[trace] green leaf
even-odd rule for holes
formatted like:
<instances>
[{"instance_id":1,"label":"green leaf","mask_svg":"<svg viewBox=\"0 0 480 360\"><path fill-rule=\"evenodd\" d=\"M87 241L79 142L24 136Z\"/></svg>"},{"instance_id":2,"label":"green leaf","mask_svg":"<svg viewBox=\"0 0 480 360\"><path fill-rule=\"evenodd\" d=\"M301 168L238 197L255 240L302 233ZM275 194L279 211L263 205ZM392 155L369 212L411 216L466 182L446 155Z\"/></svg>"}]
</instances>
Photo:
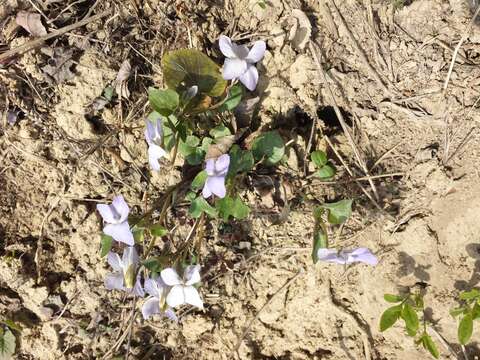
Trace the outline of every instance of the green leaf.
<instances>
[{"instance_id":1,"label":"green leaf","mask_svg":"<svg viewBox=\"0 0 480 360\"><path fill-rule=\"evenodd\" d=\"M327 248L328 246L328 238L327 234L322 226L319 226L318 229L314 230L313 238L313 242L312 259L315 265L318 261L318 250L321 248Z\"/></svg>"},{"instance_id":2,"label":"green leaf","mask_svg":"<svg viewBox=\"0 0 480 360\"><path fill-rule=\"evenodd\" d=\"M211 216L211 217L215 217L217 216L217 212L215 208L208 204L206 200L201 196L200 196L193 200L189 209L189 211L190 215L194 218L198 218L204 212Z\"/></svg>"},{"instance_id":3,"label":"green leaf","mask_svg":"<svg viewBox=\"0 0 480 360\"><path fill-rule=\"evenodd\" d=\"M322 179L329 179L333 177L336 173L335 169L330 165L327 164L319 169L316 173L315 171L315 175Z\"/></svg>"},{"instance_id":4,"label":"green leaf","mask_svg":"<svg viewBox=\"0 0 480 360\"><path fill-rule=\"evenodd\" d=\"M419 321L418 316L416 312L410 304L404 302L403 307L401 312L401 316L405 323L407 331L410 336L415 336L417 331L419 327Z\"/></svg>"},{"instance_id":5,"label":"green leaf","mask_svg":"<svg viewBox=\"0 0 480 360\"><path fill-rule=\"evenodd\" d=\"M384 297L385 301L392 303L396 303L401 302L404 300L404 297L398 295L388 294L384 294Z\"/></svg>"},{"instance_id":6,"label":"green leaf","mask_svg":"<svg viewBox=\"0 0 480 360\"><path fill-rule=\"evenodd\" d=\"M270 131L260 135L253 141L252 145L252 149L253 155L256 160L260 160L264 159L265 165L272 166L281 161L285 153L285 146L284 142L282 138L277 131Z\"/></svg>"},{"instance_id":7,"label":"green leaf","mask_svg":"<svg viewBox=\"0 0 480 360\"><path fill-rule=\"evenodd\" d=\"M198 86L198 92L215 97L221 96L225 91L228 82L223 79L219 66L206 55L199 51L194 49L183 49L170 52L163 56L162 64L164 80L169 88L176 90L183 87L187 88L196 85Z\"/></svg>"},{"instance_id":8,"label":"green leaf","mask_svg":"<svg viewBox=\"0 0 480 360\"><path fill-rule=\"evenodd\" d=\"M234 199L226 195L225 197L216 201L215 206L218 211L224 222L228 221L229 217L231 216L238 220L243 220L249 215L250 211L249 207L245 204L243 202L238 196Z\"/></svg>"},{"instance_id":9,"label":"green leaf","mask_svg":"<svg viewBox=\"0 0 480 360\"><path fill-rule=\"evenodd\" d=\"M382 332L393 326L400 316L402 309L402 305L396 305L385 310L382 315L380 321L380 331Z\"/></svg>"},{"instance_id":10,"label":"green leaf","mask_svg":"<svg viewBox=\"0 0 480 360\"><path fill-rule=\"evenodd\" d=\"M143 243L144 239L144 233L145 229L146 228L142 227L135 226L132 230L133 238L134 236L135 243Z\"/></svg>"},{"instance_id":11,"label":"green leaf","mask_svg":"<svg viewBox=\"0 0 480 360\"><path fill-rule=\"evenodd\" d=\"M4 360L11 359L11 358L15 352L16 345L16 341L15 337L11 331L7 328L5 329L0 329L1 330L0 335L0 360Z\"/></svg>"},{"instance_id":12,"label":"green leaf","mask_svg":"<svg viewBox=\"0 0 480 360\"><path fill-rule=\"evenodd\" d=\"M14 330L20 332L22 331L22 329L21 325L16 323L12 320L8 319L7 319L2 322L12 330Z\"/></svg>"},{"instance_id":13,"label":"green leaf","mask_svg":"<svg viewBox=\"0 0 480 360\"><path fill-rule=\"evenodd\" d=\"M114 88L111 86L107 86L106 88L105 86L103 93L103 97L110 102L112 99L114 95Z\"/></svg>"},{"instance_id":14,"label":"green leaf","mask_svg":"<svg viewBox=\"0 0 480 360\"><path fill-rule=\"evenodd\" d=\"M352 200L343 200L333 203L326 203L320 206L329 211L328 216L328 221L332 224L341 224L345 222L351 215L352 211L351 206L352 208Z\"/></svg>"},{"instance_id":15,"label":"green leaf","mask_svg":"<svg viewBox=\"0 0 480 360\"><path fill-rule=\"evenodd\" d=\"M100 255L101 257L105 257L111 249L112 247L113 238L112 237L102 233L101 236L101 248Z\"/></svg>"},{"instance_id":16,"label":"green leaf","mask_svg":"<svg viewBox=\"0 0 480 360\"><path fill-rule=\"evenodd\" d=\"M471 314L472 314L472 319L475 320L479 318L480 318L480 305L478 302L474 304Z\"/></svg>"},{"instance_id":17,"label":"green leaf","mask_svg":"<svg viewBox=\"0 0 480 360\"><path fill-rule=\"evenodd\" d=\"M208 176L207 172L204 170L202 170L196 175L191 184L191 189L195 191L197 191L203 187L206 180Z\"/></svg>"},{"instance_id":18,"label":"green leaf","mask_svg":"<svg viewBox=\"0 0 480 360\"><path fill-rule=\"evenodd\" d=\"M251 151L245 150L241 150L238 145L234 144L231 149L229 153L230 157L230 162L228 176L234 176L239 173L247 172L253 168L254 164L254 159Z\"/></svg>"},{"instance_id":19,"label":"green leaf","mask_svg":"<svg viewBox=\"0 0 480 360\"><path fill-rule=\"evenodd\" d=\"M227 100L220 106L218 110L221 112L226 111L232 111L241 102L243 94L243 87L239 84L235 84L230 90L227 97Z\"/></svg>"},{"instance_id":20,"label":"green leaf","mask_svg":"<svg viewBox=\"0 0 480 360\"><path fill-rule=\"evenodd\" d=\"M465 313L466 308L465 307L461 307L459 308L451 309L450 312L449 312L452 317L456 317L464 313Z\"/></svg>"},{"instance_id":21,"label":"green leaf","mask_svg":"<svg viewBox=\"0 0 480 360\"><path fill-rule=\"evenodd\" d=\"M222 124L220 125L219 125L209 131L210 136L211 136L215 139L216 139L231 135L231 133L229 129L225 126Z\"/></svg>"},{"instance_id":22,"label":"green leaf","mask_svg":"<svg viewBox=\"0 0 480 360\"><path fill-rule=\"evenodd\" d=\"M150 232L153 236L160 237L165 236L167 233L168 235L168 230L164 228L161 224L154 224L150 226Z\"/></svg>"},{"instance_id":23,"label":"green leaf","mask_svg":"<svg viewBox=\"0 0 480 360\"><path fill-rule=\"evenodd\" d=\"M172 114L176 110L179 105L179 95L174 91L169 89L165 90L161 90L151 87L148 90L148 95L150 104L153 109L160 114L164 116L168 116Z\"/></svg>"},{"instance_id":24,"label":"green leaf","mask_svg":"<svg viewBox=\"0 0 480 360\"><path fill-rule=\"evenodd\" d=\"M152 276L154 276L153 274L159 274L162 269L162 265L158 259L159 258L154 257L153 258L145 259L147 260L143 261L143 265L152 273Z\"/></svg>"},{"instance_id":25,"label":"green leaf","mask_svg":"<svg viewBox=\"0 0 480 360\"><path fill-rule=\"evenodd\" d=\"M190 191L186 194L185 199L188 201L192 202L197 196L196 192L192 191Z\"/></svg>"},{"instance_id":26,"label":"green leaf","mask_svg":"<svg viewBox=\"0 0 480 360\"><path fill-rule=\"evenodd\" d=\"M322 151L318 150L316 151L314 151L311 155L311 160L313 161L317 168L321 168L327 164L328 160L326 153Z\"/></svg>"},{"instance_id":27,"label":"green leaf","mask_svg":"<svg viewBox=\"0 0 480 360\"><path fill-rule=\"evenodd\" d=\"M191 165L198 165L202 163L204 161L205 153L201 148L195 148L194 152L191 153L185 157L186 161Z\"/></svg>"},{"instance_id":28,"label":"green leaf","mask_svg":"<svg viewBox=\"0 0 480 360\"><path fill-rule=\"evenodd\" d=\"M461 293L459 297L463 300L471 300L476 298L480 298L480 291L476 289L472 289L471 291L466 291Z\"/></svg>"},{"instance_id":29,"label":"green leaf","mask_svg":"<svg viewBox=\"0 0 480 360\"><path fill-rule=\"evenodd\" d=\"M423 347L430 352L430 353L434 358L438 359L439 357L439 352L434 341L432 339L428 334L423 334L421 339Z\"/></svg>"},{"instance_id":30,"label":"green leaf","mask_svg":"<svg viewBox=\"0 0 480 360\"><path fill-rule=\"evenodd\" d=\"M467 313L462 319L460 322L458 329L458 336L459 342L463 345L465 345L470 339L472 335L473 331L473 320L472 315L471 313Z\"/></svg>"}]
</instances>

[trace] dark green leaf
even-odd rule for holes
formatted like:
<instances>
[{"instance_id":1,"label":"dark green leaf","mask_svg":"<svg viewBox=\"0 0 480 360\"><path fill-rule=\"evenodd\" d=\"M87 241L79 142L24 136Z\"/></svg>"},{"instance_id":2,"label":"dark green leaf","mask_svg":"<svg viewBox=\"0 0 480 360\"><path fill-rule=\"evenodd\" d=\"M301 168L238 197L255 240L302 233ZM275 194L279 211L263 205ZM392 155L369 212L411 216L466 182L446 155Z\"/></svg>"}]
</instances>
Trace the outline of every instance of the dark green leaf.
<instances>
[{"instance_id":1,"label":"dark green leaf","mask_svg":"<svg viewBox=\"0 0 480 360\"><path fill-rule=\"evenodd\" d=\"M327 234L322 226L319 226L318 228L314 230L313 238L313 242L312 259L314 264L318 262L318 250L321 248L327 248L328 246L328 238Z\"/></svg>"},{"instance_id":2,"label":"dark green leaf","mask_svg":"<svg viewBox=\"0 0 480 360\"><path fill-rule=\"evenodd\" d=\"M160 224L155 224L150 226L150 231L153 236L160 237L165 236L167 233L168 235L168 230L167 230Z\"/></svg>"},{"instance_id":3,"label":"dark green leaf","mask_svg":"<svg viewBox=\"0 0 480 360\"><path fill-rule=\"evenodd\" d=\"M462 319L460 322L458 329L458 336L459 342L463 345L465 345L470 339L472 335L473 331L473 320L472 315L471 313L467 313Z\"/></svg>"},{"instance_id":4,"label":"dark green leaf","mask_svg":"<svg viewBox=\"0 0 480 360\"><path fill-rule=\"evenodd\" d=\"M380 331L384 331L393 326L400 316L402 309L402 305L396 305L385 310L381 317L380 322Z\"/></svg>"},{"instance_id":5,"label":"dark green leaf","mask_svg":"<svg viewBox=\"0 0 480 360\"><path fill-rule=\"evenodd\" d=\"M249 207L245 204L243 202L238 196L234 199L226 195L225 197L216 201L215 206L223 220L226 222L231 215L238 220L243 220L248 216L250 211Z\"/></svg>"},{"instance_id":6,"label":"dark green leaf","mask_svg":"<svg viewBox=\"0 0 480 360\"><path fill-rule=\"evenodd\" d=\"M188 164L193 165L198 165L202 163L204 161L205 153L201 148L195 148L194 152L191 153L185 157L186 160Z\"/></svg>"},{"instance_id":7,"label":"dark green leaf","mask_svg":"<svg viewBox=\"0 0 480 360\"><path fill-rule=\"evenodd\" d=\"M387 302L394 303L402 302L404 299L404 297L398 295L388 294L384 294L384 298Z\"/></svg>"},{"instance_id":8,"label":"dark green leaf","mask_svg":"<svg viewBox=\"0 0 480 360\"><path fill-rule=\"evenodd\" d=\"M111 249L112 245L113 239L112 237L102 233L101 236L101 250L100 255L101 257L105 257Z\"/></svg>"},{"instance_id":9,"label":"dark green leaf","mask_svg":"<svg viewBox=\"0 0 480 360\"><path fill-rule=\"evenodd\" d=\"M206 171L204 170L202 170L196 175L191 184L191 189L195 191L198 191L199 189L203 188L205 182L208 176Z\"/></svg>"},{"instance_id":10,"label":"dark green leaf","mask_svg":"<svg viewBox=\"0 0 480 360\"><path fill-rule=\"evenodd\" d=\"M253 141L252 145L252 149L253 155L256 160L262 160L263 158L265 165L272 166L281 161L285 153L285 146L284 142L282 138L277 131L270 131L260 135Z\"/></svg>"},{"instance_id":11,"label":"dark green leaf","mask_svg":"<svg viewBox=\"0 0 480 360\"><path fill-rule=\"evenodd\" d=\"M207 203L207 202L203 197L199 196L194 200L192 202L189 211L190 215L194 218L198 218L204 212L211 216L212 217L217 217L217 210Z\"/></svg>"},{"instance_id":12,"label":"dark green leaf","mask_svg":"<svg viewBox=\"0 0 480 360\"><path fill-rule=\"evenodd\" d=\"M215 139L216 139L231 135L231 133L229 129L225 126L222 124L220 125L219 125L209 131L210 136L211 136Z\"/></svg>"},{"instance_id":13,"label":"dark green leaf","mask_svg":"<svg viewBox=\"0 0 480 360\"><path fill-rule=\"evenodd\" d=\"M0 336L0 360L4 360L11 359L12 356L15 352L16 345L16 341L15 337L11 331L7 328L5 329L1 329Z\"/></svg>"},{"instance_id":14,"label":"dark green leaf","mask_svg":"<svg viewBox=\"0 0 480 360\"><path fill-rule=\"evenodd\" d=\"M239 84L235 84L230 90L226 101L220 106L218 110L222 112L225 111L232 111L241 102L243 94L243 89L241 85Z\"/></svg>"},{"instance_id":15,"label":"dark green leaf","mask_svg":"<svg viewBox=\"0 0 480 360\"><path fill-rule=\"evenodd\" d=\"M343 200L333 203L328 203L321 205L321 206L329 211L328 216L328 221L332 224L341 224L345 222L351 215L352 211L351 206L352 208L352 200Z\"/></svg>"},{"instance_id":16,"label":"dark green leaf","mask_svg":"<svg viewBox=\"0 0 480 360\"><path fill-rule=\"evenodd\" d=\"M315 175L322 179L328 179L332 178L335 174L336 172L334 168L330 165L327 164L319 169L316 173L315 171Z\"/></svg>"},{"instance_id":17,"label":"dark green leaf","mask_svg":"<svg viewBox=\"0 0 480 360\"><path fill-rule=\"evenodd\" d=\"M177 89L181 87L187 87L198 85L198 92L214 97L218 97L222 95L226 89L227 83L223 78L219 66L203 53L194 49L182 49L170 52L163 56L162 63L163 73L166 84L171 89Z\"/></svg>"},{"instance_id":18,"label":"dark green leaf","mask_svg":"<svg viewBox=\"0 0 480 360\"><path fill-rule=\"evenodd\" d=\"M419 321L418 316L416 312L410 304L404 302L403 307L401 312L401 316L405 322L406 327L407 331L410 336L415 336L417 331L419 327Z\"/></svg>"},{"instance_id":19,"label":"dark green leaf","mask_svg":"<svg viewBox=\"0 0 480 360\"><path fill-rule=\"evenodd\" d=\"M162 269L162 268L161 264L157 258L153 257L153 258L146 259L143 263L144 266L150 271L154 273L159 273Z\"/></svg>"},{"instance_id":20,"label":"dark green leaf","mask_svg":"<svg viewBox=\"0 0 480 360\"><path fill-rule=\"evenodd\" d=\"M229 176L234 176L239 173L247 172L253 168L254 164L254 159L251 151L245 150L241 150L238 145L234 144L229 152L230 158L229 172Z\"/></svg>"},{"instance_id":21,"label":"dark green leaf","mask_svg":"<svg viewBox=\"0 0 480 360\"><path fill-rule=\"evenodd\" d=\"M164 116L168 116L172 114L176 110L179 105L179 95L174 91L169 89L165 90L161 90L154 88L150 87L148 90L149 101L151 106L155 111Z\"/></svg>"},{"instance_id":22,"label":"dark green leaf","mask_svg":"<svg viewBox=\"0 0 480 360\"><path fill-rule=\"evenodd\" d=\"M480 298L480 291L476 289L472 289L471 291L466 291L461 293L460 295L460 299L465 300L472 300L470 299Z\"/></svg>"},{"instance_id":23,"label":"dark green leaf","mask_svg":"<svg viewBox=\"0 0 480 360\"><path fill-rule=\"evenodd\" d=\"M311 155L311 160L313 161L317 168L321 168L327 164L328 160L326 153L322 151L318 150L316 151L314 151Z\"/></svg>"},{"instance_id":24,"label":"dark green leaf","mask_svg":"<svg viewBox=\"0 0 480 360\"><path fill-rule=\"evenodd\" d=\"M423 334L421 340L422 340L422 344L425 349L429 351L432 356L437 359L439 358L439 353L435 343L432 339L428 334Z\"/></svg>"}]
</instances>

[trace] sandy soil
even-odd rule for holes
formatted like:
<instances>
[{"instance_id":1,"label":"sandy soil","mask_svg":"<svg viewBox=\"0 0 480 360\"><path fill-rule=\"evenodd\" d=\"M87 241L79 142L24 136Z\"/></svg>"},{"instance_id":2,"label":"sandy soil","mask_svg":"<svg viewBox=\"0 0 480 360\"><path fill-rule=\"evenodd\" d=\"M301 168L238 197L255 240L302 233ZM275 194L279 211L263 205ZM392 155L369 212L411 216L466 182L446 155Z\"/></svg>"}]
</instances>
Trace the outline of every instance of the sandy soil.
<instances>
[{"instance_id":1,"label":"sandy soil","mask_svg":"<svg viewBox=\"0 0 480 360\"><path fill-rule=\"evenodd\" d=\"M456 335L456 322L447 312L457 305L457 294L480 284L480 200L479 88L480 28L474 26L460 49L446 91L442 92L454 49L473 16L467 0L417 0L404 2L383 0L341 1L319 1L268 0L264 10L256 0L222 1L89 1L37 1L49 23L48 31L80 21L90 9L92 15L111 8L113 15L82 27L0 65L0 314L22 324L16 359L80 359L124 356L127 345L122 337L128 324L131 304L120 294L108 292L102 287L107 266L99 254L100 221L94 205L121 192L137 214L144 210L145 199L157 199L165 188L180 178L180 168L164 169L158 175L149 172L143 132L147 86L162 86L161 57L166 50L193 46L222 61L215 41L221 33L248 40L267 39L268 51L259 67L260 82L256 92L261 98L258 122L263 126L273 126L294 141L287 166L267 175L253 174L245 181L243 195L254 209L248 219L219 234L216 222L204 229L207 239L199 250L204 266L201 292L206 304L205 312L183 311L179 325L160 320L144 322L138 317L133 325L130 358L147 359L393 359L425 359L429 356L397 327L380 334L379 317L387 305L382 294L397 292L421 282L428 284L425 298L432 327L451 345L452 353L438 341L442 359L462 358ZM341 246L369 246L381 260L377 267L355 266L346 269L324 264L311 265L312 207L317 201L330 201L347 197L355 199L354 213L340 233L332 234ZM314 120L320 124L314 147L328 148L321 135L327 135L356 178L367 175L353 149L357 149L370 175L402 174L373 180L376 196L367 180L360 182L374 202L361 191L331 148L327 149L339 171L335 184L318 184L303 177L303 156ZM18 10L35 11L29 1L7 0L0 7L0 51L26 43L29 34L14 25ZM303 49L289 40L294 8L303 10L312 24L311 44L316 44L326 76L322 76L308 44ZM98 100L127 58L132 64L128 98L95 109ZM287 199L257 189L263 175L286 187ZM178 206L168 220L179 228L176 237L183 237L191 225L184 217L185 207ZM337 102L352 129L354 148L344 133L331 107ZM480 356L478 328L466 350L469 359ZM64 78L49 79L43 67L58 63ZM17 124L8 126L7 115L18 113ZM278 215L287 205L291 208L287 221ZM251 243L249 251L238 246L240 241Z\"/></svg>"}]
</instances>

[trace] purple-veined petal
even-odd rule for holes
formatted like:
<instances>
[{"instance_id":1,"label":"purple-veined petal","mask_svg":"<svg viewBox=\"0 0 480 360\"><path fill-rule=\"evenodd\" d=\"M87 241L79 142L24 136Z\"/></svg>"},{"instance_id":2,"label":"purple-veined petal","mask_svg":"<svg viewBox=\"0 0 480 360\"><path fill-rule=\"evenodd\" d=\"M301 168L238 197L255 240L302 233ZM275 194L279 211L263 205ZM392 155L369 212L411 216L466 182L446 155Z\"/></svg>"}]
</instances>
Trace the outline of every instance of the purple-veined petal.
<instances>
[{"instance_id":1,"label":"purple-veined petal","mask_svg":"<svg viewBox=\"0 0 480 360\"><path fill-rule=\"evenodd\" d=\"M174 268L167 268L163 270L162 270L160 274L162 279L165 284L169 286L173 286L183 284L182 280L177 273Z\"/></svg>"},{"instance_id":2,"label":"purple-veined petal","mask_svg":"<svg viewBox=\"0 0 480 360\"><path fill-rule=\"evenodd\" d=\"M230 162L230 157L228 154L224 154L217 158L215 162L215 174L218 175L223 174L221 175L226 175Z\"/></svg>"},{"instance_id":3,"label":"purple-veined petal","mask_svg":"<svg viewBox=\"0 0 480 360\"><path fill-rule=\"evenodd\" d=\"M205 183L204 190L206 185L213 195L214 194L220 198L224 198L226 194L225 180L225 176L210 176L212 177L208 177Z\"/></svg>"},{"instance_id":4,"label":"purple-veined petal","mask_svg":"<svg viewBox=\"0 0 480 360\"><path fill-rule=\"evenodd\" d=\"M226 58L224 64L222 73L225 80L230 80L238 78L247 71L247 62L244 60L239 59L235 58Z\"/></svg>"},{"instance_id":5,"label":"purple-veined petal","mask_svg":"<svg viewBox=\"0 0 480 360\"><path fill-rule=\"evenodd\" d=\"M133 288L133 294L134 294L139 297L141 297L143 298L145 294L141 282L141 277L139 273L138 275L135 284Z\"/></svg>"},{"instance_id":6,"label":"purple-veined petal","mask_svg":"<svg viewBox=\"0 0 480 360\"><path fill-rule=\"evenodd\" d=\"M107 235L111 236L115 241L122 242L130 246L134 246L134 240L133 235L131 231L127 222L124 222L119 224L109 224L104 227L103 232Z\"/></svg>"},{"instance_id":7,"label":"purple-veined petal","mask_svg":"<svg viewBox=\"0 0 480 360\"><path fill-rule=\"evenodd\" d=\"M202 195L205 199L209 198L212 194L212 192L208 185L208 182L206 181L202 190ZM208 178L207 179L208 181Z\"/></svg>"},{"instance_id":8,"label":"purple-veined petal","mask_svg":"<svg viewBox=\"0 0 480 360\"><path fill-rule=\"evenodd\" d=\"M242 60L246 60L247 56L248 56L249 50L247 46L245 45L237 45L236 43L232 42L232 47L235 53L237 58Z\"/></svg>"},{"instance_id":9,"label":"purple-veined petal","mask_svg":"<svg viewBox=\"0 0 480 360\"><path fill-rule=\"evenodd\" d=\"M335 249L322 248L318 249L317 254L318 260L323 261L332 262L340 264L345 264L346 260L342 257L338 255L338 253L336 249Z\"/></svg>"},{"instance_id":10,"label":"purple-veined petal","mask_svg":"<svg viewBox=\"0 0 480 360\"><path fill-rule=\"evenodd\" d=\"M160 293L159 289L157 285L157 281L151 278L149 278L145 280L144 286L144 290L150 295L158 298L160 297Z\"/></svg>"},{"instance_id":11,"label":"purple-veined petal","mask_svg":"<svg viewBox=\"0 0 480 360\"><path fill-rule=\"evenodd\" d=\"M150 120L146 119L145 121L146 125L145 133L145 138L148 144L152 144L155 137L155 128L153 124Z\"/></svg>"},{"instance_id":12,"label":"purple-veined petal","mask_svg":"<svg viewBox=\"0 0 480 360\"><path fill-rule=\"evenodd\" d=\"M235 58L236 56L232 46L232 42L230 38L224 35L220 35L219 40L219 47L223 55L229 58Z\"/></svg>"},{"instance_id":13,"label":"purple-veined petal","mask_svg":"<svg viewBox=\"0 0 480 360\"><path fill-rule=\"evenodd\" d=\"M164 313L166 317L170 319L171 321L178 322L178 318L175 313L173 309L169 308L167 308Z\"/></svg>"},{"instance_id":14,"label":"purple-veined petal","mask_svg":"<svg viewBox=\"0 0 480 360\"><path fill-rule=\"evenodd\" d=\"M249 64L247 69L239 78L239 79L245 86L248 90L253 91L254 91L257 85L258 81L258 72L255 66L250 64Z\"/></svg>"},{"instance_id":15,"label":"purple-veined petal","mask_svg":"<svg viewBox=\"0 0 480 360\"><path fill-rule=\"evenodd\" d=\"M123 253L122 260L123 267L125 270L131 265L137 266L139 262L139 257L135 247L131 246L125 248Z\"/></svg>"},{"instance_id":16,"label":"purple-veined petal","mask_svg":"<svg viewBox=\"0 0 480 360\"><path fill-rule=\"evenodd\" d=\"M142 315L144 319L147 319L156 314L160 313L159 300L158 298L154 297L149 297L144 303L142 307Z\"/></svg>"},{"instance_id":17,"label":"purple-veined petal","mask_svg":"<svg viewBox=\"0 0 480 360\"><path fill-rule=\"evenodd\" d=\"M110 273L106 275L104 284L107 289L110 290L115 290L113 289L119 290L123 290L123 274L119 272L114 272L116 273Z\"/></svg>"},{"instance_id":18,"label":"purple-veined petal","mask_svg":"<svg viewBox=\"0 0 480 360\"><path fill-rule=\"evenodd\" d=\"M167 296L166 301L168 305L169 306L173 308L174 308L181 305L185 303L184 286L182 285L176 285L172 287Z\"/></svg>"},{"instance_id":19,"label":"purple-veined petal","mask_svg":"<svg viewBox=\"0 0 480 360\"><path fill-rule=\"evenodd\" d=\"M370 265L374 266L378 264L378 260L376 256L372 254L370 250L366 248L359 248L350 252L349 256L348 257L348 262L363 262Z\"/></svg>"},{"instance_id":20,"label":"purple-veined petal","mask_svg":"<svg viewBox=\"0 0 480 360\"><path fill-rule=\"evenodd\" d=\"M201 281L200 272L200 266L198 265L189 265L185 270L184 275L185 285L190 286L188 285L192 285Z\"/></svg>"},{"instance_id":21,"label":"purple-veined petal","mask_svg":"<svg viewBox=\"0 0 480 360\"><path fill-rule=\"evenodd\" d=\"M212 176L215 175L215 159L213 158L209 158L211 159L207 159L205 163L205 169L207 173L208 176Z\"/></svg>"},{"instance_id":22,"label":"purple-veined petal","mask_svg":"<svg viewBox=\"0 0 480 360\"><path fill-rule=\"evenodd\" d=\"M112 205L120 217L118 220L119 223L126 221L128 217L129 212L129 208L128 205L121 194L113 198Z\"/></svg>"},{"instance_id":23,"label":"purple-veined petal","mask_svg":"<svg viewBox=\"0 0 480 360\"><path fill-rule=\"evenodd\" d=\"M149 164L153 171L158 171L160 170L160 166L159 159L165 157L167 153L166 153L164 149L157 145L153 143L149 145L148 152Z\"/></svg>"},{"instance_id":24,"label":"purple-veined petal","mask_svg":"<svg viewBox=\"0 0 480 360\"><path fill-rule=\"evenodd\" d=\"M251 63L255 63L261 60L263 57L266 50L266 45L264 41L256 41L253 46L249 52L247 57L246 58L247 61Z\"/></svg>"},{"instance_id":25,"label":"purple-veined petal","mask_svg":"<svg viewBox=\"0 0 480 360\"><path fill-rule=\"evenodd\" d=\"M104 204L97 204L96 206L97 210L100 214L104 222L109 223L114 223L118 220L115 219L115 215L110 205Z\"/></svg>"},{"instance_id":26,"label":"purple-veined petal","mask_svg":"<svg viewBox=\"0 0 480 360\"><path fill-rule=\"evenodd\" d=\"M201 309L203 309L203 301L202 301L196 288L192 286L187 286L182 290L184 291L185 303L195 306Z\"/></svg>"},{"instance_id":27,"label":"purple-veined petal","mask_svg":"<svg viewBox=\"0 0 480 360\"><path fill-rule=\"evenodd\" d=\"M119 255L111 251L110 251L107 256L107 260L108 264L112 267L115 272L119 272L123 271L123 266L122 261Z\"/></svg>"}]
</instances>

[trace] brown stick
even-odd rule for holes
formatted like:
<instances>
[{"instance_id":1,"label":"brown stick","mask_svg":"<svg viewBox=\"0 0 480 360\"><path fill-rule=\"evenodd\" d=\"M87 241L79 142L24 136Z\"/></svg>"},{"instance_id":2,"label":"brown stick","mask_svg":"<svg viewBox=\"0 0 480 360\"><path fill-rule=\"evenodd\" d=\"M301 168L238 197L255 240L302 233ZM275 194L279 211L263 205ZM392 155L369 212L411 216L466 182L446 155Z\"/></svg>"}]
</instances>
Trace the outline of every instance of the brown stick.
<instances>
[{"instance_id":1,"label":"brown stick","mask_svg":"<svg viewBox=\"0 0 480 360\"><path fill-rule=\"evenodd\" d=\"M111 13L110 9L101 13L82 20L74 24L69 25L57 30L54 30L50 33L28 42L16 48L12 49L0 54L0 63L5 60L14 56L18 54L22 54L32 49L41 45L46 41L52 38L60 36L68 32L83 26L89 23L100 19L106 16Z\"/></svg>"}]
</instances>

